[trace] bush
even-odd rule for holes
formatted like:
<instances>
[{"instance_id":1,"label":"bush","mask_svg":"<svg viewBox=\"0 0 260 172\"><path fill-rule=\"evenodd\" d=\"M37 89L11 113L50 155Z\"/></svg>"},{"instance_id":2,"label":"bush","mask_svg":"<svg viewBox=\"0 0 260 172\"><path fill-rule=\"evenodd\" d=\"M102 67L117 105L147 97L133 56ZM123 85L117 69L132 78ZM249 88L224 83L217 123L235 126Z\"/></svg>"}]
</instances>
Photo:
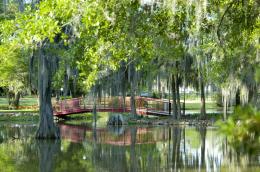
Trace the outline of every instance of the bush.
<instances>
[{"instance_id":1,"label":"bush","mask_svg":"<svg viewBox=\"0 0 260 172\"><path fill-rule=\"evenodd\" d=\"M259 150L260 146L260 112L256 110L252 107L250 106L246 106L248 107L237 107L234 112L235 113L231 115L226 122L218 121L217 124L220 128L220 132L225 134L227 137L229 143L237 150L241 151L245 153L249 153L251 154L255 152L255 150Z\"/></svg>"}]
</instances>

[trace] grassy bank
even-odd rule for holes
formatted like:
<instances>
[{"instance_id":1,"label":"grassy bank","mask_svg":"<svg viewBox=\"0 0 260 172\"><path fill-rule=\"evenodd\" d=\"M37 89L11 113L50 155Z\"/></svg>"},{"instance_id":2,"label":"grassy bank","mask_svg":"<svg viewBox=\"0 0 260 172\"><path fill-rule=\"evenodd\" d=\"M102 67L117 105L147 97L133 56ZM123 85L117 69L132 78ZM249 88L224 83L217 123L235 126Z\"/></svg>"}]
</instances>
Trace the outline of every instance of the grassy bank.
<instances>
[{"instance_id":1,"label":"grassy bank","mask_svg":"<svg viewBox=\"0 0 260 172\"><path fill-rule=\"evenodd\" d=\"M0 110L0 113L38 113L38 110L30 110L24 109L20 109L18 110Z\"/></svg>"},{"instance_id":2,"label":"grassy bank","mask_svg":"<svg viewBox=\"0 0 260 172\"><path fill-rule=\"evenodd\" d=\"M130 125L196 125L194 126L198 125L211 126L215 124L215 122L221 119L222 119L222 114L217 113L207 114L205 119L201 120L200 118L200 114L198 113L194 114L193 114L182 116L181 119L175 120L177 119L172 118L172 116L159 116L161 117L155 116L138 116L134 118L129 118L127 122Z\"/></svg>"},{"instance_id":3,"label":"grassy bank","mask_svg":"<svg viewBox=\"0 0 260 172\"><path fill-rule=\"evenodd\" d=\"M39 115L36 113L14 113L16 114L12 113L6 113L4 114L0 114L0 123L13 123L13 122L21 124L19 123L37 123L39 120Z\"/></svg>"}]
</instances>

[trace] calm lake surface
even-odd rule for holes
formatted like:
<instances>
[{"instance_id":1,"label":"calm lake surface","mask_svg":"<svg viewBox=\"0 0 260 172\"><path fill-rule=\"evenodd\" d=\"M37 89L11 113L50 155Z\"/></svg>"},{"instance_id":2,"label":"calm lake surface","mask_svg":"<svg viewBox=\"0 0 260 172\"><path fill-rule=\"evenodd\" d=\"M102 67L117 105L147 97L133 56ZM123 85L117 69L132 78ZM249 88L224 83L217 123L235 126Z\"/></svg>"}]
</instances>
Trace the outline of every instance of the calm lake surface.
<instances>
[{"instance_id":1,"label":"calm lake surface","mask_svg":"<svg viewBox=\"0 0 260 172\"><path fill-rule=\"evenodd\" d=\"M152 127L113 127L99 126L95 129L89 124L70 124L58 123L61 131L62 141L36 141L33 137L37 128L37 124L0 124L0 172L35 172L39 171L44 172L67 172L79 172L90 171L104 172L108 171L115 172L130 172L139 171L150 172L181 171L260 171L260 151L257 151L253 156L243 155L235 151L228 145L225 137L219 134L215 128L177 127L168 127L164 126Z\"/></svg>"}]
</instances>

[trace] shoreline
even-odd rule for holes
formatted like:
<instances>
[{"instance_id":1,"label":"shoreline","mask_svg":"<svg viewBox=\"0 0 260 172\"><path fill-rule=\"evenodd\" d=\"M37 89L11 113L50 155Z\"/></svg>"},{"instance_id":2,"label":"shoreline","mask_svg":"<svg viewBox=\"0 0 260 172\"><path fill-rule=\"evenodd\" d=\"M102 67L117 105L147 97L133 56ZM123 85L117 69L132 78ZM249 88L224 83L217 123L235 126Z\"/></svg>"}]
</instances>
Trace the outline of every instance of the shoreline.
<instances>
[{"instance_id":1,"label":"shoreline","mask_svg":"<svg viewBox=\"0 0 260 172\"><path fill-rule=\"evenodd\" d=\"M221 113L216 114L216 113L212 114L207 114L206 119L199 119L199 114L188 114L183 117L184 118L178 119L174 119L170 116L165 117L151 116L140 116L134 117L130 114L123 114L124 124L122 125L132 126L137 125L158 126L210 126L214 126L215 122L222 118L222 117ZM18 112L10 111L2 113L2 111L0 111L0 122L21 122L32 121L39 122L39 116L37 111L20 111ZM86 115L87 114L80 114L82 115L72 116L68 116L70 117L64 120L67 121L79 121L85 120L91 123L92 117L90 114Z\"/></svg>"}]
</instances>

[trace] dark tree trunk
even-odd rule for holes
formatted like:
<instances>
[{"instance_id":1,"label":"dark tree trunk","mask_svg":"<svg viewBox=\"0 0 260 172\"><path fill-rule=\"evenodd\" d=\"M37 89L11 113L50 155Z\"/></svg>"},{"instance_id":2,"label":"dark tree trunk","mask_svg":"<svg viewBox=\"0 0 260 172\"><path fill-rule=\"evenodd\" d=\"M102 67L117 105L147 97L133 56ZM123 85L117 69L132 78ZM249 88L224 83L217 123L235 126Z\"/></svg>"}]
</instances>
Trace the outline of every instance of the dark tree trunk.
<instances>
[{"instance_id":1,"label":"dark tree trunk","mask_svg":"<svg viewBox=\"0 0 260 172\"><path fill-rule=\"evenodd\" d=\"M235 105L238 106L240 105L240 90L238 89L236 93L235 102L236 100Z\"/></svg>"},{"instance_id":2,"label":"dark tree trunk","mask_svg":"<svg viewBox=\"0 0 260 172\"><path fill-rule=\"evenodd\" d=\"M59 130L56 126L53 119L53 112L51 100L51 80L52 76L51 67L51 62L50 58L53 58L47 56L45 50L40 48L39 53L39 68L38 66L39 72L38 70L39 78L39 82L38 86L39 86L38 90L39 94L39 100L40 108L39 106L40 121L38 130L36 134L36 138L39 139L55 139L60 138L60 134Z\"/></svg>"},{"instance_id":3,"label":"dark tree trunk","mask_svg":"<svg viewBox=\"0 0 260 172\"><path fill-rule=\"evenodd\" d=\"M201 72L200 74L200 88L201 102L201 103L200 118L203 119L207 118L206 117L206 113L205 98L205 93L204 82L203 77Z\"/></svg>"},{"instance_id":4,"label":"dark tree trunk","mask_svg":"<svg viewBox=\"0 0 260 172\"><path fill-rule=\"evenodd\" d=\"M10 109L14 109L14 107L15 93L12 91L8 91L7 95L8 103L9 106L7 107Z\"/></svg>"},{"instance_id":5,"label":"dark tree trunk","mask_svg":"<svg viewBox=\"0 0 260 172\"><path fill-rule=\"evenodd\" d=\"M125 113L126 109L126 97L124 85L122 87L122 92L123 106L123 110Z\"/></svg>"},{"instance_id":6,"label":"dark tree trunk","mask_svg":"<svg viewBox=\"0 0 260 172\"><path fill-rule=\"evenodd\" d=\"M126 84L125 71L125 67L123 62L122 64L121 70L122 74L121 72L122 76L121 81L121 90L123 102L123 108L122 106L124 113L126 110Z\"/></svg>"},{"instance_id":7,"label":"dark tree trunk","mask_svg":"<svg viewBox=\"0 0 260 172\"><path fill-rule=\"evenodd\" d=\"M78 96L77 91L77 82L76 77L73 77L73 92L72 97L74 98Z\"/></svg>"},{"instance_id":8,"label":"dark tree trunk","mask_svg":"<svg viewBox=\"0 0 260 172\"><path fill-rule=\"evenodd\" d=\"M251 87L249 87L248 104L249 103L253 105L253 106L257 107L257 102L258 96L257 92L258 94L258 90L256 85L255 85Z\"/></svg>"},{"instance_id":9,"label":"dark tree trunk","mask_svg":"<svg viewBox=\"0 0 260 172\"><path fill-rule=\"evenodd\" d=\"M186 99L186 78L184 73L184 86L183 99L183 116L185 116L185 107L186 103L185 105L186 101L185 103Z\"/></svg>"},{"instance_id":10,"label":"dark tree trunk","mask_svg":"<svg viewBox=\"0 0 260 172\"><path fill-rule=\"evenodd\" d=\"M175 77L173 73L172 75L172 81L171 79L172 83L171 85L172 93L172 103L173 117L175 119L177 119L177 110L176 95L176 90L175 81Z\"/></svg>"},{"instance_id":11,"label":"dark tree trunk","mask_svg":"<svg viewBox=\"0 0 260 172\"><path fill-rule=\"evenodd\" d=\"M135 75L136 77L135 67L133 63L131 63L130 66L130 90L131 98L130 102L131 106L131 113L135 115L136 115L136 109L135 98L136 84L136 80Z\"/></svg>"},{"instance_id":12,"label":"dark tree trunk","mask_svg":"<svg viewBox=\"0 0 260 172\"><path fill-rule=\"evenodd\" d=\"M69 79L66 71L65 70L64 79L64 89L63 96L69 96Z\"/></svg>"},{"instance_id":13,"label":"dark tree trunk","mask_svg":"<svg viewBox=\"0 0 260 172\"><path fill-rule=\"evenodd\" d=\"M175 79L176 93L176 98L177 112L177 119L180 119L181 117L181 106L180 99L180 95L179 91L180 81L178 76L176 76Z\"/></svg>"},{"instance_id":14,"label":"dark tree trunk","mask_svg":"<svg viewBox=\"0 0 260 172\"><path fill-rule=\"evenodd\" d=\"M20 97L21 93L19 91L15 93L13 92L9 92L7 93L7 97L8 101L9 109L18 109L19 107Z\"/></svg>"},{"instance_id":15,"label":"dark tree trunk","mask_svg":"<svg viewBox=\"0 0 260 172\"><path fill-rule=\"evenodd\" d=\"M185 110L186 106L185 108L186 103L185 105L186 101L186 89L184 85L183 101L183 116L185 116Z\"/></svg>"},{"instance_id":16,"label":"dark tree trunk","mask_svg":"<svg viewBox=\"0 0 260 172\"><path fill-rule=\"evenodd\" d=\"M161 77L159 73L157 77L157 82L158 92L159 98L162 98L162 94L161 85Z\"/></svg>"},{"instance_id":17,"label":"dark tree trunk","mask_svg":"<svg viewBox=\"0 0 260 172\"><path fill-rule=\"evenodd\" d=\"M169 115L171 115L172 103L171 102L170 89L171 91L170 84L171 86L170 82L170 78L167 79L167 83L168 93L169 93L168 96L168 103L169 101L168 105Z\"/></svg>"},{"instance_id":18,"label":"dark tree trunk","mask_svg":"<svg viewBox=\"0 0 260 172\"><path fill-rule=\"evenodd\" d=\"M18 90L17 94L16 92L15 95L13 103L13 107L16 109L20 108L19 107L20 99L21 94Z\"/></svg>"},{"instance_id":19,"label":"dark tree trunk","mask_svg":"<svg viewBox=\"0 0 260 172\"><path fill-rule=\"evenodd\" d=\"M223 118L225 122L227 118L228 104L227 98L225 95L223 105L223 109L224 113L223 111Z\"/></svg>"},{"instance_id":20,"label":"dark tree trunk","mask_svg":"<svg viewBox=\"0 0 260 172\"><path fill-rule=\"evenodd\" d=\"M135 88L134 83L134 81L131 81L131 92L130 90L131 94L131 98L130 102L131 106L131 113L135 115L136 115L136 111L135 98L135 91L134 86Z\"/></svg>"}]
</instances>

